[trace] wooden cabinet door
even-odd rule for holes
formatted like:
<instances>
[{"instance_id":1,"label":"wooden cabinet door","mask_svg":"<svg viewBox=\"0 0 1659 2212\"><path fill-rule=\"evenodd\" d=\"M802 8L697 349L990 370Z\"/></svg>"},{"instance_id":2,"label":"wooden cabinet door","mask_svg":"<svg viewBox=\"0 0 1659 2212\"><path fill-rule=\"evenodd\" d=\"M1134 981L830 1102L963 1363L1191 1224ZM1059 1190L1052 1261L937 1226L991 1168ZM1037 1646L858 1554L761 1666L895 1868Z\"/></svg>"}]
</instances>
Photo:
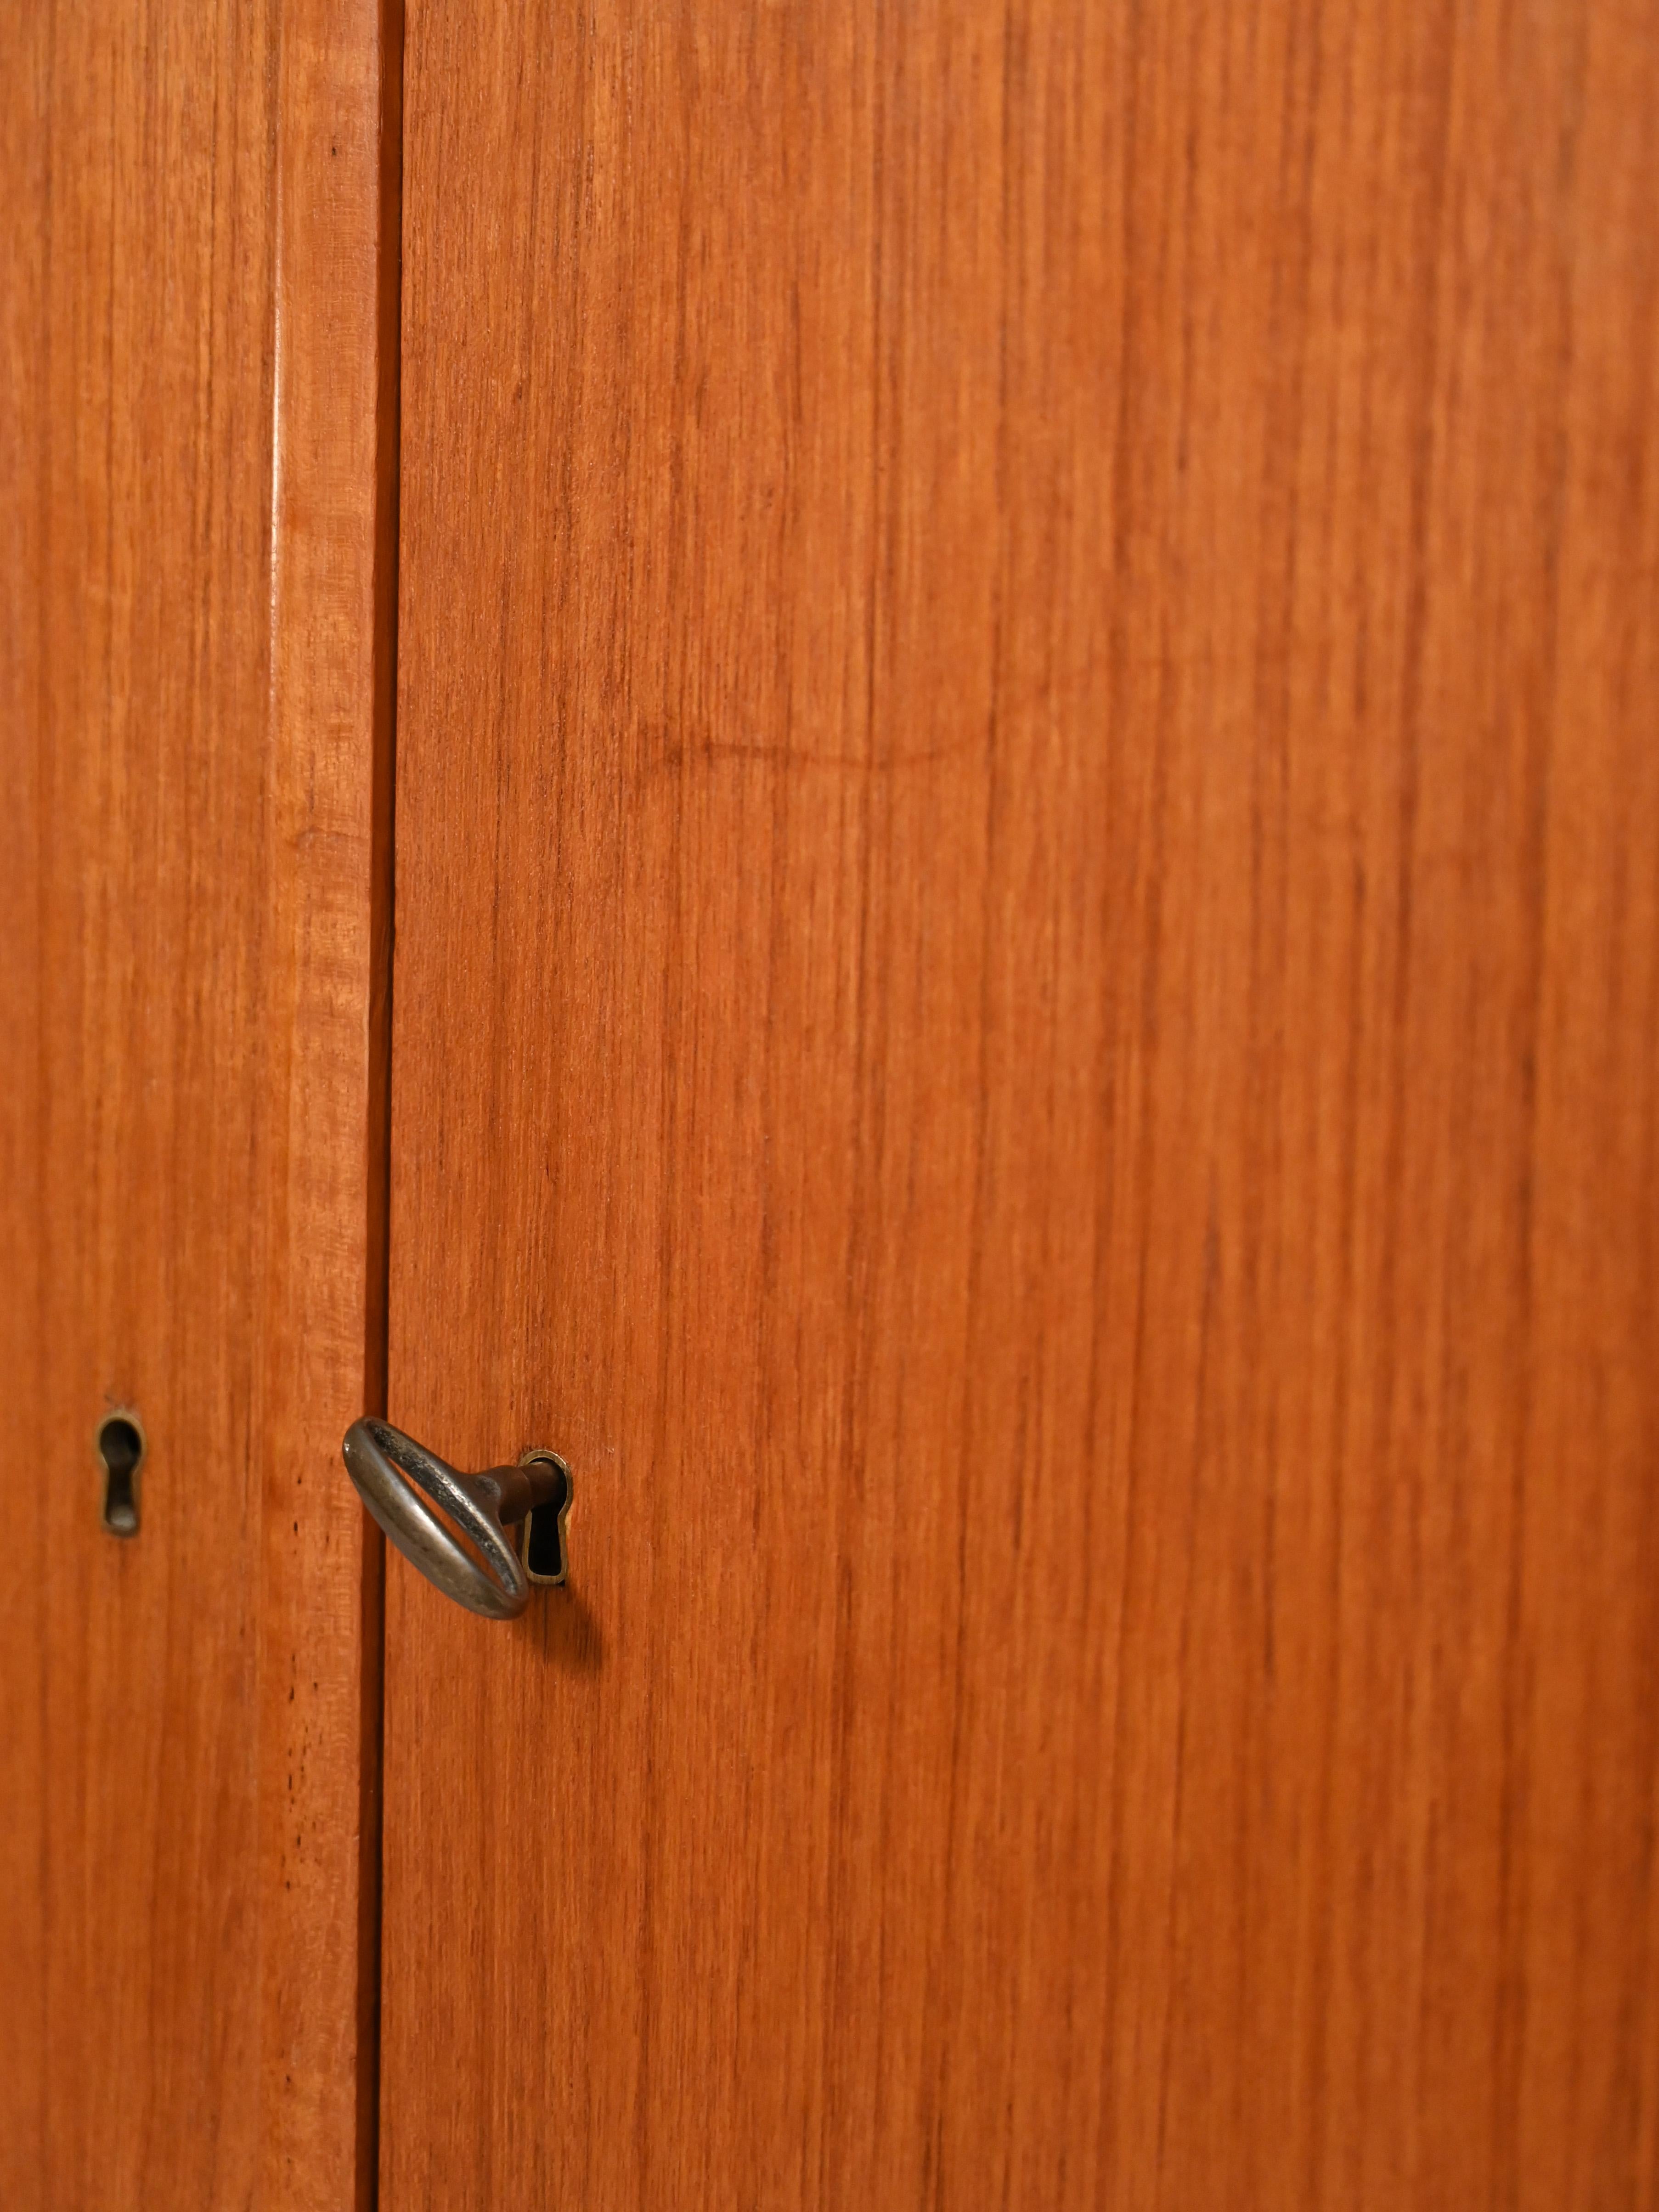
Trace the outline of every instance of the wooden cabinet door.
<instances>
[{"instance_id":1,"label":"wooden cabinet door","mask_svg":"<svg viewBox=\"0 0 1659 2212\"><path fill-rule=\"evenodd\" d=\"M382 2188L386 2208L1630 2208L1659 2193L1659 1679L1656 1175L1659 853L1659 22L1626 5L994 5L411 7L407 27L390 1415L462 1465L550 1445L573 1466L572 1582L506 1627L462 1614L393 1559L387 1589Z\"/></svg>"},{"instance_id":2,"label":"wooden cabinet door","mask_svg":"<svg viewBox=\"0 0 1659 2212\"><path fill-rule=\"evenodd\" d=\"M385 1061L372 1003L385 911L392 464L396 323L383 275L395 265L395 84L374 0L28 0L0 10L0 2203L21 2212L343 2212L373 2187L380 1546L338 1476L339 1431L380 1389ZM94 1433L113 1413L143 1436L133 1534L105 1529Z\"/></svg>"}]
</instances>

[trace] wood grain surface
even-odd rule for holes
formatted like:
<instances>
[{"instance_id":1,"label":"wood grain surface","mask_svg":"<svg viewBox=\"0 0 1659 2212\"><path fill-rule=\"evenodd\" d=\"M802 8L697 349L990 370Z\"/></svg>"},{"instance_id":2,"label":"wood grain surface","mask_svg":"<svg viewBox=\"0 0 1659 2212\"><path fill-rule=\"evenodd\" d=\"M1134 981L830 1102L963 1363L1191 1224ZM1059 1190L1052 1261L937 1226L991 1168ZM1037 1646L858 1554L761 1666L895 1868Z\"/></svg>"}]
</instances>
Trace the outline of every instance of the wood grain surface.
<instances>
[{"instance_id":1,"label":"wood grain surface","mask_svg":"<svg viewBox=\"0 0 1659 2212\"><path fill-rule=\"evenodd\" d=\"M381 27L375 3L112 6L9 10L0 38L3 378L0 378L0 733L7 795L0 813L0 1356L8 1380L0 1659L7 1689L0 1841L0 2203L20 2212L342 2207L368 2197L374 1960L359 1917L376 1905L374 1746L378 1727L378 1559L337 1472L338 1437L380 1371L372 1195L376 897L376 685L383 786L389 684L392 428L382 277ZM137 1407L148 1434L140 1534L123 1543L100 1529L94 1429L109 1406Z\"/></svg>"},{"instance_id":2,"label":"wood grain surface","mask_svg":"<svg viewBox=\"0 0 1659 2212\"><path fill-rule=\"evenodd\" d=\"M396 508L401 0L283 0L278 101L275 398L266 791L262 1225L258 1462L263 1480L258 1876L261 1959L258 2203L276 2212L372 2207L377 2178L382 1542L342 1477L339 1443L352 1419L384 1403Z\"/></svg>"},{"instance_id":3,"label":"wood grain surface","mask_svg":"<svg viewBox=\"0 0 1659 2212\"><path fill-rule=\"evenodd\" d=\"M395 1559L388 1565L383 2185L386 2208L704 2207L1637 2209L1659 2200L1658 1267L1659 635L1659 17L1592 1L1113 9L1062 0L684 10L605 1L543 15L487 0L466 15L411 7L408 40L390 1415L464 1465L550 1444L574 1469L571 1586L507 1629L462 1615Z\"/></svg>"}]
</instances>

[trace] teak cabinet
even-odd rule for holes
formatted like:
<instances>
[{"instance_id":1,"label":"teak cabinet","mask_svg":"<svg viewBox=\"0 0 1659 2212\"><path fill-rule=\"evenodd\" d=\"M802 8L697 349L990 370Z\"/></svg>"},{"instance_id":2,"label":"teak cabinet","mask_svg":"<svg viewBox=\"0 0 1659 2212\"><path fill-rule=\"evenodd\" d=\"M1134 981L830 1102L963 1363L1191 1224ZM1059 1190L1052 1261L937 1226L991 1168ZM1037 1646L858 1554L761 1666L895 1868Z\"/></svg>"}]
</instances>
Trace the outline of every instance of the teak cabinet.
<instances>
[{"instance_id":1,"label":"teak cabinet","mask_svg":"<svg viewBox=\"0 0 1659 2212\"><path fill-rule=\"evenodd\" d=\"M0 2204L24 2212L939 2208L939 2212L1638 2212L1659 2203L1659 14L1591 0L1199 0L447 8L422 0L40 0L1 24L0 1358L8 1382L0 1580ZM463 1613L385 1551L342 1472L341 1435L370 1411L472 1468L549 1446L573 1469L569 1583L504 1625ZM94 1432L114 1412L143 1430L136 1536L106 1532Z\"/></svg>"}]
</instances>

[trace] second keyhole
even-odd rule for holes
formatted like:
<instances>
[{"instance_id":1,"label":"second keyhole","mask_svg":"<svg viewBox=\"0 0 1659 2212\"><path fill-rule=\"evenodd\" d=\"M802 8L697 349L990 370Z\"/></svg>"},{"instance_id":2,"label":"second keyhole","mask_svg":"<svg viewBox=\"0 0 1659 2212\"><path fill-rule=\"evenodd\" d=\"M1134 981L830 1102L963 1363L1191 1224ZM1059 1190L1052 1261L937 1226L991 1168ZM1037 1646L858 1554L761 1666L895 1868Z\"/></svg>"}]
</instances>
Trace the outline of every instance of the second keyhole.
<instances>
[{"instance_id":1,"label":"second keyhole","mask_svg":"<svg viewBox=\"0 0 1659 2212\"><path fill-rule=\"evenodd\" d=\"M140 1528L139 1476L146 1449L143 1431L134 1413L118 1411L106 1417L97 1431L96 1449L104 1470L102 1524L106 1531L119 1537L135 1537Z\"/></svg>"}]
</instances>

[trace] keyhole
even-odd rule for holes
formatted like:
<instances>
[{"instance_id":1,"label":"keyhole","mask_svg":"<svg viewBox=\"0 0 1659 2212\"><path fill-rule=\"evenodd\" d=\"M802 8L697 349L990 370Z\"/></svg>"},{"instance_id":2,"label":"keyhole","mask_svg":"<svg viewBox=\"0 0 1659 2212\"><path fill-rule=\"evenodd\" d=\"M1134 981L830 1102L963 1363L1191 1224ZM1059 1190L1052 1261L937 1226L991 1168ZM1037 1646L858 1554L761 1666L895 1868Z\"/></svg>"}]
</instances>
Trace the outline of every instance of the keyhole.
<instances>
[{"instance_id":1,"label":"keyhole","mask_svg":"<svg viewBox=\"0 0 1659 2212\"><path fill-rule=\"evenodd\" d=\"M568 1575L566 1524L570 1502L570 1480L568 1469L549 1454L546 1463L555 1466L560 1480L558 1487L546 1502L534 1508L526 1520L522 1560L529 1580L538 1584L563 1585Z\"/></svg>"},{"instance_id":2,"label":"keyhole","mask_svg":"<svg viewBox=\"0 0 1659 2212\"><path fill-rule=\"evenodd\" d=\"M108 1415L97 1431L97 1449L105 1468L102 1524L108 1532L122 1538L136 1535L139 1528L138 1474L145 1454L145 1438L135 1419L125 1413Z\"/></svg>"}]
</instances>

